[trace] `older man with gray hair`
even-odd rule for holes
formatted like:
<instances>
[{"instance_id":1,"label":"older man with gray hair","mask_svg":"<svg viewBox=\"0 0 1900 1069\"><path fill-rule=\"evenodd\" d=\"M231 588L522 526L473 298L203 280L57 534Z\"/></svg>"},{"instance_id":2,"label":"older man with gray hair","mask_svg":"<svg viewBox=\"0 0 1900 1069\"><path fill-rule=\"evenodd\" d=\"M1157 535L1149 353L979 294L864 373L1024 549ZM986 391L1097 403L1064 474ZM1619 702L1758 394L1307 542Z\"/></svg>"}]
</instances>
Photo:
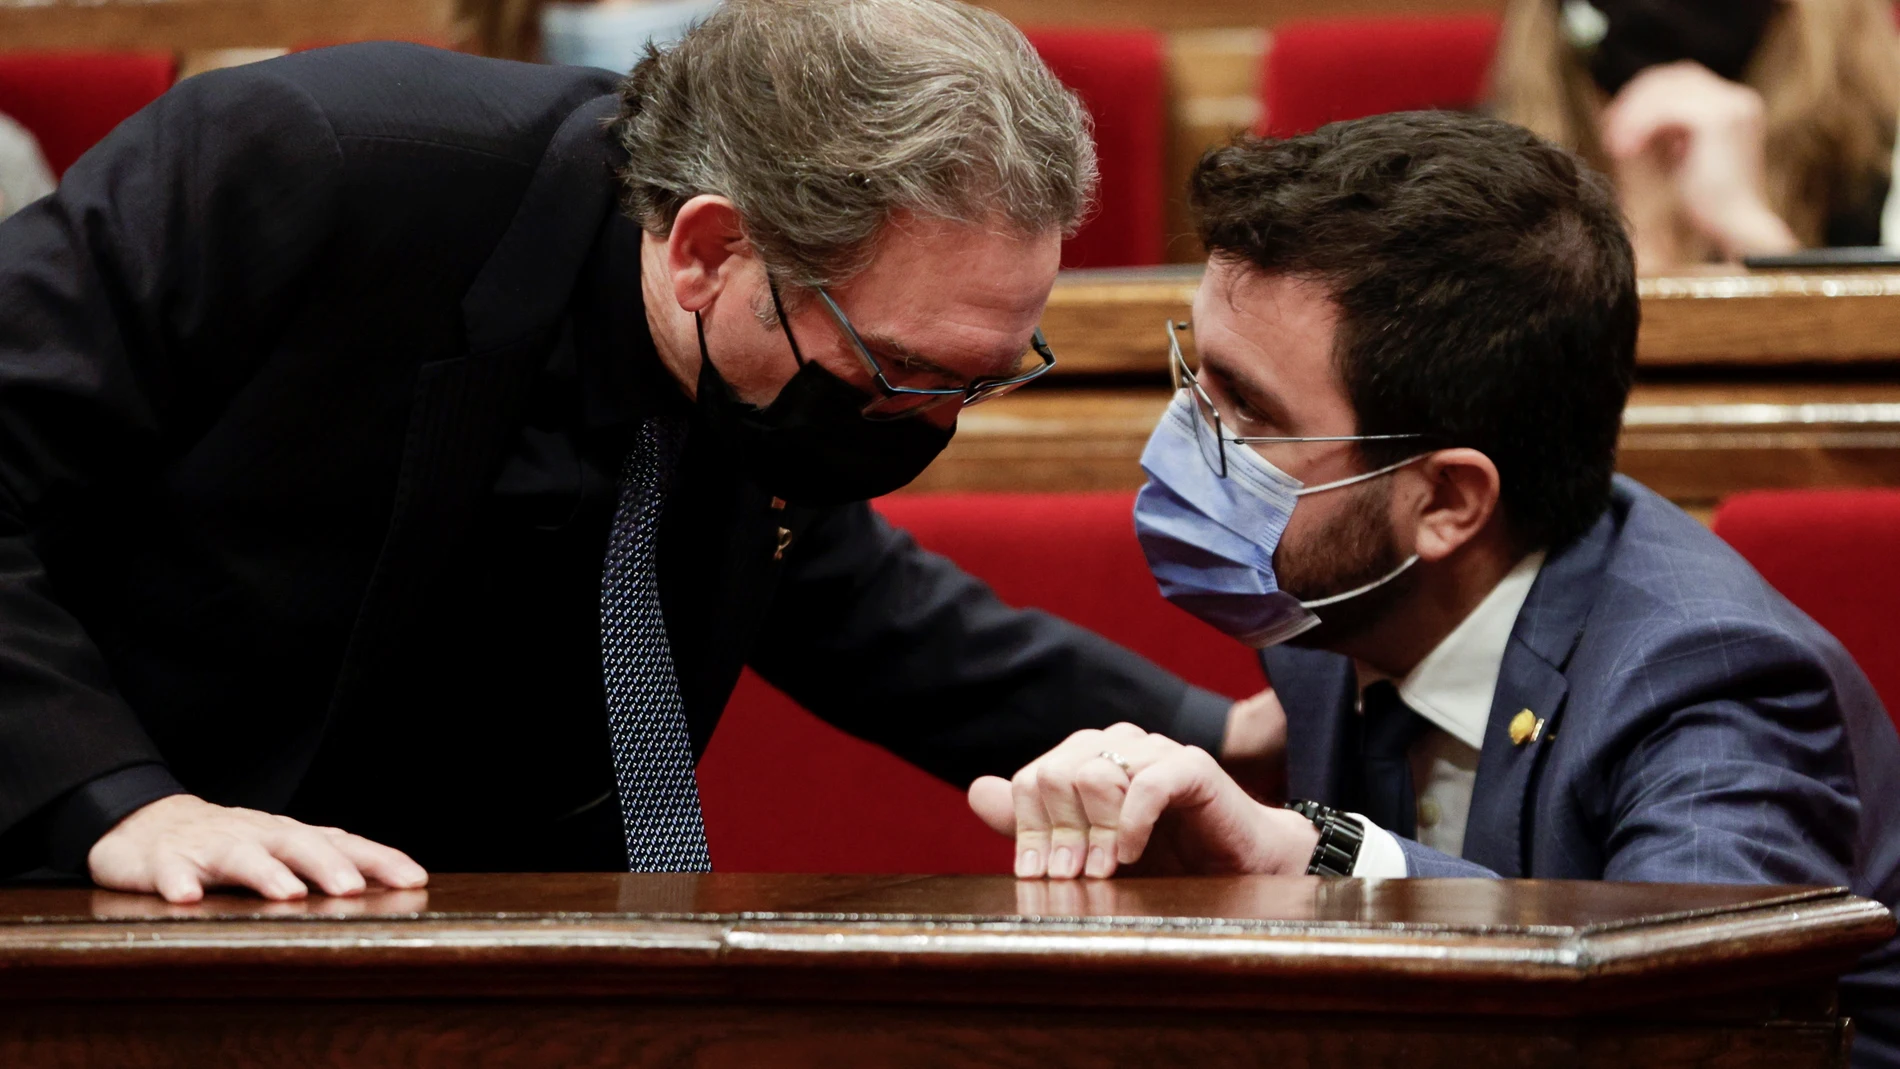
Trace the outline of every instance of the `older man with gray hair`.
<instances>
[{"instance_id":1,"label":"older man with gray hair","mask_svg":"<svg viewBox=\"0 0 1900 1069\"><path fill-rule=\"evenodd\" d=\"M824 717L955 782L1014 769L1076 729L1127 721L1237 755L1255 752L1246 715L1079 628L1000 605L986 589L880 522L863 501L910 482L950 439L960 409L1020 387L1055 361L1036 324L1096 175L1083 112L1006 21L948 0L736 0L673 48L650 53L624 82L603 71L512 64L387 43L313 52L191 79L127 123L69 171L60 190L0 227L0 857L6 872L65 871L182 902L231 884L274 898L423 884L429 868L702 870L710 864L692 769L746 663Z\"/></svg>"}]
</instances>

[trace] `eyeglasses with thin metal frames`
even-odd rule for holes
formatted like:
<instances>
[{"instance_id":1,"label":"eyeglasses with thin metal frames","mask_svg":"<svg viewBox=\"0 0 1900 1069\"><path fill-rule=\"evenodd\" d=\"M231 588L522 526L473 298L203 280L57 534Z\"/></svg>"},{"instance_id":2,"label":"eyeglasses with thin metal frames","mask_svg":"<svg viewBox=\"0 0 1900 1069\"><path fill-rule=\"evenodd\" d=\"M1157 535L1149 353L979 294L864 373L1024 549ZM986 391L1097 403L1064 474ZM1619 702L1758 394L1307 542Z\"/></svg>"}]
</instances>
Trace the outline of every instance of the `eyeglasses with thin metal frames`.
<instances>
[{"instance_id":1,"label":"eyeglasses with thin metal frames","mask_svg":"<svg viewBox=\"0 0 1900 1069\"><path fill-rule=\"evenodd\" d=\"M823 287L813 287L815 292L850 344L853 351L869 373L880 395L865 406L865 414L895 419L917 415L959 397L964 408L1002 396L1045 374L1054 367L1056 359L1039 327L1032 333L1031 348L1041 359L1041 364L1026 372L1009 376L978 378L963 386L938 388L907 387L892 383L882 365L872 353L840 307ZM775 281L768 281L774 307L797 362L802 366L806 361L790 328ZM879 408L888 403L904 406L900 408Z\"/></svg>"},{"instance_id":2,"label":"eyeglasses with thin metal frames","mask_svg":"<svg viewBox=\"0 0 1900 1069\"><path fill-rule=\"evenodd\" d=\"M1189 389L1200 417L1196 422L1196 436L1204 459L1220 478L1227 477L1226 444L1243 445L1297 443L1389 441L1427 438L1431 436L1419 433L1359 436L1281 437L1239 436L1227 434L1217 409L1201 384L1194 369L1188 366L1180 342L1179 331L1192 329L1189 322L1169 319L1166 323L1170 349L1170 370L1175 390Z\"/></svg>"}]
</instances>

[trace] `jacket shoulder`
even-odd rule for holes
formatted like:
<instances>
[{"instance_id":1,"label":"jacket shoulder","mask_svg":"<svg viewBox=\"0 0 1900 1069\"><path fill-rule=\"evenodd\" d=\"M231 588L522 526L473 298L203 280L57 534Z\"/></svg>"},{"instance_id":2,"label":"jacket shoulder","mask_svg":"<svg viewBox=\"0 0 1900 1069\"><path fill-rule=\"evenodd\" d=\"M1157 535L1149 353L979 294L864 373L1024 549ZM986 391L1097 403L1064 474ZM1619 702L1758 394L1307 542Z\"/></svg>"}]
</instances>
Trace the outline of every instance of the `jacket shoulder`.
<instances>
[{"instance_id":1,"label":"jacket shoulder","mask_svg":"<svg viewBox=\"0 0 1900 1069\"><path fill-rule=\"evenodd\" d=\"M1614 678L1640 680L1646 689L1656 689L1658 679L1734 681L1764 672L1813 673L1812 679L1860 674L1837 640L1770 586L1743 557L1698 521L1658 495L1630 481L1619 479L1611 514L1614 533L1577 655Z\"/></svg>"},{"instance_id":2,"label":"jacket shoulder","mask_svg":"<svg viewBox=\"0 0 1900 1069\"><path fill-rule=\"evenodd\" d=\"M432 145L510 159L531 166L538 162L555 130L583 102L614 91L618 78L609 72L593 68L523 63L479 57L402 42L372 42L319 49L200 76L217 82L206 90L219 97L239 99L290 90L308 99L339 141L380 140Z\"/></svg>"}]
</instances>

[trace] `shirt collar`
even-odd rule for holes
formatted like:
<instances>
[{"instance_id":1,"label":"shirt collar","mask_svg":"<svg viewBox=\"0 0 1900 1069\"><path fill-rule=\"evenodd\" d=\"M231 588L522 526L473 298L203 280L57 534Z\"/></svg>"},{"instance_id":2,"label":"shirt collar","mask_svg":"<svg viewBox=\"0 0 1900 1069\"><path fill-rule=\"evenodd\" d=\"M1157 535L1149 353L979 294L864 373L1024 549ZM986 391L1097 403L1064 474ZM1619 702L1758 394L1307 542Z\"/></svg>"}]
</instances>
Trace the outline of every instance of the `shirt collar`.
<instances>
[{"instance_id":1,"label":"shirt collar","mask_svg":"<svg viewBox=\"0 0 1900 1069\"><path fill-rule=\"evenodd\" d=\"M1439 728L1473 748L1481 749L1505 652L1518 616L1547 556L1541 549L1524 557L1462 621L1396 685L1400 696L1408 706ZM1387 677L1362 664L1357 664L1360 688Z\"/></svg>"}]
</instances>

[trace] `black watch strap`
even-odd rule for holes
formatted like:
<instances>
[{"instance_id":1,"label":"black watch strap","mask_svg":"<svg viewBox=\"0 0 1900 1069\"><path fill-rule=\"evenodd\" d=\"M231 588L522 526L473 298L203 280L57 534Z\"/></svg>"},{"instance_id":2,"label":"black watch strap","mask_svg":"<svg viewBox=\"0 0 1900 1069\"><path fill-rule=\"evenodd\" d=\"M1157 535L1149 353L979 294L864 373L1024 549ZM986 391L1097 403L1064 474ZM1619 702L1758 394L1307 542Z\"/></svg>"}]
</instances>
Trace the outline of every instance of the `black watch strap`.
<instances>
[{"instance_id":1,"label":"black watch strap","mask_svg":"<svg viewBox=\"0 0 1900 1069\"><path fill-rule=\"evenodd\" d=\"M1286 807L1308 818L1320 835L1306 871L1310 875L1346 877L1352 874L1365 838L1364 827L1360 820L1348 814L1309 800L1292 800Z\"/></svg>"}]
</instances>

